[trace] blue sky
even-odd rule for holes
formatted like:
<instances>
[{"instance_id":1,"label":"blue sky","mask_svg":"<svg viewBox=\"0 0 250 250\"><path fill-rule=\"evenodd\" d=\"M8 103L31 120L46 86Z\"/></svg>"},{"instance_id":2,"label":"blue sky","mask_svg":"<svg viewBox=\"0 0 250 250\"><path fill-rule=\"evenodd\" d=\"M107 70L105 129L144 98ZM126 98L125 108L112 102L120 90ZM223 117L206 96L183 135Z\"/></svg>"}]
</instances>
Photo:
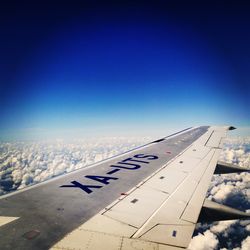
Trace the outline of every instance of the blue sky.
<instances>
[{"instance_id":1,"label":"blue sky","mask_svg":"<svg viewBox=\"0 0 250 250\"><path fill-rule=\"evenodd\" d=\"M28 139L50 137L65 137L115 135L158 135L187 127L206 124L231 124L242 127L250 126L249 108L250 36L248 30L250 23L249 12L250 6L241 2L232 4L227 1L202 3L176 1L179 3L157 1L153 2L127 1L103 3L82 1L82 3L62 4L51 3L39 5L26 4L6 5L2 9L2 30L0 68L0 139Z\"/></svg>"}]
</instances>

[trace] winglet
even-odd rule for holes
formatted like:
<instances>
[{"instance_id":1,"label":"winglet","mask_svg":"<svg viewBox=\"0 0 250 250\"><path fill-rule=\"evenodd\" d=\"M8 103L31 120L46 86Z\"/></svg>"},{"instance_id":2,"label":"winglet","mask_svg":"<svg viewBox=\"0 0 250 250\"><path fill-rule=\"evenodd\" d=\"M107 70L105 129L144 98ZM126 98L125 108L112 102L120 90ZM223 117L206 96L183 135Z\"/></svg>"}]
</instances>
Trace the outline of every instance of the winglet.
<instances>
[{"instance_id":1,"label":"winglet","mask_svg":"<svg viewBox=\"0 0 250 250\"><path fill-rule=\"evenodd\" d=\"M208 222L224 220L243 219L250 219L250 213L248 213L229 207L206 199L201 210L198 220L198 222Z\"/></svg>"}]
</instances>

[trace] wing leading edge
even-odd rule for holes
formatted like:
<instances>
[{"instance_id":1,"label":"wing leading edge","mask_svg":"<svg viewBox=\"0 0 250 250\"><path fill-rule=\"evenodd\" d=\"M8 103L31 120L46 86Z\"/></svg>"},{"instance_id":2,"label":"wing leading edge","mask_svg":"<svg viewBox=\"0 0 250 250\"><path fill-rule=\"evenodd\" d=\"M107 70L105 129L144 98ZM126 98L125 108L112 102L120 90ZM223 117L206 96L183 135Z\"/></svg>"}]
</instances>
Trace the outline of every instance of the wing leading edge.
<instances>
[{"instance_id":1,"label":"wing leading edge","mask_svg":"<svg viewBox=\"0 0 250 250\"><path fill-rule=\"evenodd\" d=\"M187 247L192 236L195 225L205 212L209 211L210 220L226 217L219 217L223 209L227 211L227 218L242 218L249 215L219 207L204 200L213 174L217 167L217 172L224 171L236 171L237 167L231 166L230 170L221 163L217 164L222 144L222 140L226 135L226 131L233 127L200 127L186 130L153 142L129 152L43 183L0 198L0 218L16 218L0 226L0 240L2 249L96 249L119 249L123 250L136 249L182 249Z\"/></svg>"}]
</instances>

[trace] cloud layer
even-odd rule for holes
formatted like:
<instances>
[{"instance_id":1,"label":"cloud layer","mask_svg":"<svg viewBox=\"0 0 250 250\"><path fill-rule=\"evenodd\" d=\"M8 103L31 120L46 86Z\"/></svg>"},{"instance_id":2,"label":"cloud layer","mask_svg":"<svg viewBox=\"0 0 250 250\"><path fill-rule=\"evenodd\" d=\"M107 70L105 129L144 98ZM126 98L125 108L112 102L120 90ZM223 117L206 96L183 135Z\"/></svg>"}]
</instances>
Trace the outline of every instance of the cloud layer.
<instances>
[{"instance_id":1,"label":"cloud layer","mask_svg":"<svg viewBox=\"0 0 250 250\"><path fill-rule=\"evenodd\" d=\"M21 189L27 186L44 181L56 176L69 172L94 163L101 160L111 157L143 144L149 141L149 138L122 138L111 137L107 138L91 139L68 141L60 140L54 141L18 142L5 142L0 143L0 195L17 189Z\"/></svg>"},{"instance_id":2,"label":"cloud layer","mask_svg":"<svg viewBox=\"0 0 250 250\"><path fill-rule=\"evenodd\" d=\"M111 137L105 138L68 141L59 140L55 141L19 142L4 142L0 143L0 195L37 183L47 180L51 178L80 168L121 153L150 141L150 138L122 138ZM208 224L198 224L189 248L195 250L226 249L243 250L250 249L250 221L225 221ZM207 196L211 200L237 208L250 211L250 173L241 173L239 174L217 175L213 177ZM225 141L223 150L219 160L237 164L242 167L250 168L250 137L246 138L229 138Z\"/></svg>"}]
</instances>

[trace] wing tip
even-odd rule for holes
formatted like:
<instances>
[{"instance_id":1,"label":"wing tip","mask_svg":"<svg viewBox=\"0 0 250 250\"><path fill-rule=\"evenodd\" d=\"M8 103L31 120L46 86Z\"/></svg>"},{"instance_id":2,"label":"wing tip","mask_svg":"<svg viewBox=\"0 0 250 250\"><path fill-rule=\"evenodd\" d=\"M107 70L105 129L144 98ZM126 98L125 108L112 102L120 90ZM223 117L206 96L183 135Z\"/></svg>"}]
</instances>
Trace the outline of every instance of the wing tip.
<instances>
[{"instance_id":1,"label":"wing tip","mask_svg":"<svg viewBox=\"0 0 250 250\"><path fill-rule=\"evenodd\" d=\"M237 128L233 126L229 126L228 129L229 130L235 130Z\"/></svg>"}]
</instances>

